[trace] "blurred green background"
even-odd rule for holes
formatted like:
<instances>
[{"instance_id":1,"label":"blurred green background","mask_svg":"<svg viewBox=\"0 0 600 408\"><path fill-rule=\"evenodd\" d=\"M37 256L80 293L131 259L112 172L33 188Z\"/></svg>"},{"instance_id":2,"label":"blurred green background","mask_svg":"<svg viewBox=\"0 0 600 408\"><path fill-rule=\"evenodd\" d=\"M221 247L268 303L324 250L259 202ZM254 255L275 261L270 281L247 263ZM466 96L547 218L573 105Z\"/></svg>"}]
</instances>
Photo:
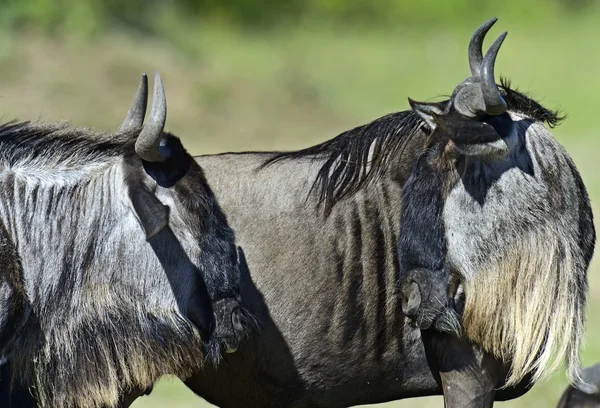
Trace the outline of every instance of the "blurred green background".
<instances>
[{"instance_id":1,"label":"blurred green background","mask_svg":"<svg viewBox=\"0 0 600 408\"><path fill-rule=\"evenodd\" d=\"M551 108L561 108L569 117L553 133L572 155L589 190L596 215L600 209L600 145L598 116L600 88L600 0L510 0L491 2L480 0L370 0L106 0L0 0L0 114L3 119L71 120L74 124L109 131L116 128L126 113L142 71L161 70L169 103L168 129L182 137L188 149L197 154L227 151L300 148L331 138L341 132L388 113L408 109L407 96L426 101L452 92L453 87L469 75L466 49L472 32L492 15L500 18L486 45L504 30L510 31L497 60L496 73L510 78L519 89L529 92ZM151 396L139 399L133 407L207 407L206 403L171 378L160 383ZM596 259L590 271L591 291L584 365L600 361L600 265ZM567 382L561 372L515 401L497 404L508 407L554 407ZM383 404L389 407L442 407L439 397Z\"/></svg>"}]
</instances>

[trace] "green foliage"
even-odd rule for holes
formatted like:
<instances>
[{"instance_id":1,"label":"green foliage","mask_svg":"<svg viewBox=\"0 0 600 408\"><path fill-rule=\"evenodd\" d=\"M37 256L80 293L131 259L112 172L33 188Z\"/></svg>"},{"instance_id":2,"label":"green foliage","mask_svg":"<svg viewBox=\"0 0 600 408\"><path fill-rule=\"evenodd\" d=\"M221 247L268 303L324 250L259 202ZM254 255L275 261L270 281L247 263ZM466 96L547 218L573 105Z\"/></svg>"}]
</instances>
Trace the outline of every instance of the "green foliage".
<instances>
[{"instance_id":1,"label":"green foliage","mask_svg":"<svg viewBox=\"0 0 600 408\"><path fill-rule=\"evenodd\" d=\"M182 21L191 19L195 21L219 21L234 25L258 28L300 24L307 21L316 22L320 24L378 26L416 25L431 22L453 24L479 16L487 17L500 14L504 17L518 18L520 21L560 15L568 11L581 12L598 5L598 0L507 0L500 3L480 0L264 0L39 0L0 0L0 25L6 29L34 28L47 33L64 33L88 36L116 25L143 31L156 31L157 22L164 13L177 14Z\"/></svg>"},{"instance_id":2,"label":"green foliage","mask_svg":"<svg viewBox=\"0 0 600 408\"><path fill-rule=\"evenodd\" d=\"M0 0L0 6L2 10L0 17L0 24L6 29L18 30L23 28L40 30L49 33L58 33L62 32L71 34L90 35L107 28L112 24L122 22L132 26L143 13L145 0L130 0L126 1L110 0Z\"/></svg>"}]
</instances>

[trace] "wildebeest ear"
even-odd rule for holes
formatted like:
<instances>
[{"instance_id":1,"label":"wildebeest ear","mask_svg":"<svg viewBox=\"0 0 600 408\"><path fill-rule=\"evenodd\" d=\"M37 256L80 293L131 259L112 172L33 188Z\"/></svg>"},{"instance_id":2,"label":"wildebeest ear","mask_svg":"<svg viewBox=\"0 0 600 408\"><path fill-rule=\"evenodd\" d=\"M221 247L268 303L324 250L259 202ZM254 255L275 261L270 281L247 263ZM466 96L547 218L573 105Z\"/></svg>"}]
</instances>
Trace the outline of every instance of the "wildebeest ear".
<instances>
[{"instance_id":1,"label":"wildebeest ear","mask_svg":"<svg viewBox=\"0 0 600 408\"><path fill-rule=\"evenodd\" d=\"M443 116L439 116L435 115L435 121L450 137L454 143L461 145L478 144L492 143L500 139L501 137L493 126L485 122L469 120L465 120L449 119Z\"/></svg>"},{"instance_id":2,"label":"wildebeest ear","mask_svg":"<svg viewBox=\"0 0 600 408\"><path fill-rule=\"evenodd\" d=\"M150 162L142 160L143 166L147 174L151 177L162 187L169 188L175 185L179 180L183 178L188 171L193 161L191 157L187 152L178 138L168 133L165 133L160 146L160 151L165 160L161 162Z\"/></svg>"},{"instance_id":3,"label":"wildebeest ear","mask_svg":"<svg viewBox=\"0 0 600 408\"><path fill-rule=\"evenodd\" d=\"M129 189L129 195L135 211L146 234L146 239L149 240L166 227L168 226L169 216L169 207L162 204L162 202L153 194L140 186L136 186Z\"/></svg>"},{"instance_id":4,"label":"wildebeest ear","mask_svg":"<svg viewBox=\"0 0 600 408\"><path fill-rule=\"evenodd\" d=\"M443 104L432 102L434 103L420 102L408 98L409 103L413 111L414 111L424 120L431 131L435 130L438 126L434 118L434 115L440 115L444 112L445 108Z\"/></svg>"}]
</instances>

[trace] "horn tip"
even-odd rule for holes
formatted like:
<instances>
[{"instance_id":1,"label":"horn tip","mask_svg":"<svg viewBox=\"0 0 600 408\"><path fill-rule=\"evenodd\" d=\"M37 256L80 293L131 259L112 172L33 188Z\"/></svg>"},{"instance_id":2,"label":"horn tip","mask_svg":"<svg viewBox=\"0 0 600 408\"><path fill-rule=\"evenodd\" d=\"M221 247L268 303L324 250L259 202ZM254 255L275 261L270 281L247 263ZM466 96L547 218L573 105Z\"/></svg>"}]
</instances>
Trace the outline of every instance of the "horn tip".
<instances>
[{"instance_id":1,"label":"horn tip","mask_svg":"<svg viewBox=\"0 0 600 408\"><path fill-rule=\"evenodd\" d=\"M498 20L498 17L493 17L487 21L483 24L483 27L487 27L488 29L492 27Z\"/></svg>"},{"instance_id":2,"label":"horn tip","mask_svg":"<svg viewBox=\"0 0 600 408\"><path fill-rule=\"evenodd\" d=\"M485 32L489 31L494 24L498 21L498 18L496 17L492 17L492 18L488 20L479 27L478 31L485 31Z\"/></svg>"},{"instance_id":3,"label":"horn tip","mask_svg":"<svg viewBox=\"0 0 600 408\"><path fill-rule=\"evenodd\" d=\"M508 33L509 32L505 31L499 36L493 45L493 46L497 46L494 48L498 48L501 46L505 39Z\"/></svg>"},{"instance_id":4,"label":"horn tip","mask_svg":"<svg viewBox=\"0 0 600 408\"><path fill-rule=\"evenodd\" d=\"M156 70L154 73L154 80L155 86L159 86L162 87L162 79L160 74L159 71Z\"/></svg>"}]
</instances>

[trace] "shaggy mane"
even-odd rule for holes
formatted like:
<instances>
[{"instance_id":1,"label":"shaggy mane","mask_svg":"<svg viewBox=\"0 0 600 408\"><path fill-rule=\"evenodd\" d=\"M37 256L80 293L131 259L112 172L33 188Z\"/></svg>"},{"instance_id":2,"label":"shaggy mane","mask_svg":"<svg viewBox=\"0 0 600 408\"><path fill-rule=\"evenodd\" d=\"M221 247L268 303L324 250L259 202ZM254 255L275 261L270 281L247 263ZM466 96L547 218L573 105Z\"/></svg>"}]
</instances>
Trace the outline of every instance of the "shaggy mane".
<instances>
[{"instance_id":1,"label":"shaggy mane","mask_svg":"<svg viewBox=\"0 0 600 408\"><path fill-rule=\"evenodd\" d=\"M551 128L553 128L561 123L566 117L560 110L551 110L544 107L530 96L514 88L511 88L510 80L506 78L501 78L500 89L508 105L508 109L520 113L537 121L546 123Z\"/></svg>"},{"instance_id":2,"label":"shaggy mane","mask_svg":"<svg viewBox=\"0 0 600 408\"><path fill-rule=\"evenodd\" d=\"M99 133L87 128L76 128L66 122L55 124L47 124L35 122L13 122L0 124L0 163L6 167L25 167L32 170L60 170L64 171L83 168L96 162L103 163L114 157L132 152L131 147L137 135L132 133L125 134L121 133L109 134Z\"/></svg>"},{"instance_id":3,"label":"shaggy mane","mask_svg":"<svg viewBox=\"0 0 600 408\"><path fill-rule=\"evenodd\" d=\"M414 111L409 110L386 115L366 124L344 132L332 139L308 148L290 152L281 152L264 162L263 167L280 161L306 158L316 160L326 158L311 189L318 194L319 204L324 206L325 214L329 213L335 204L345 198L354 194L364 186L380 176L387 170L390 161L401 159L408 141L414 138L426 124ZM547 123L551 128L557 125L565 118L559 112L550 110L521 92L512 89L508 80L502 78L500 88L508 105L508 109L522 114L536 121Z\"/></svg>"},{"instance_id":4,"label":"shaggy mane","mask_svg":"<svg viewBox=\"0 0 600 408\"><path fill-rule=\"evenodd\" d=\"M13 251L7 259L17 263L0 274L12 273L9 283L21 289L13 297L22 307L13 333L3 346L11 365L13 386L30 385L40 407L97 407L116 406L123 392L148 389L165 373L186 377L202 368L205 362L216 364L220 358L220 343L214 338L208 345L195 327L168 298L157 298L153 288L159 283L151 272L161 265L149 246L135 253L152 255L133 260L125 256L134 235L123 223L130 210L119 203L130 184L139 183L134 173L106 171L120 158L137 159L133 148L138 132L99 133L86 128L76 128L67 123L47 124L32 122L11 122L0 125L0 170L3 176L0 191L0 243L5 251ZM194 191L199 199L188 204L179 215L170 219L172 229L187 228L185 213L199 224L209 215L219 223L203 191ZM193 232L194 240L202 245L202 256L197 262L215 267L213 244L232 240L229 229ZM32 283L28 293L21 287L26 278ZM20 246L13 248L12 235L16 236ZM183 189L180 194L189 194L179 185L172 190ZM121 262L114 262L115 257L122 257Z\"/></svg>"}]
</instances>

